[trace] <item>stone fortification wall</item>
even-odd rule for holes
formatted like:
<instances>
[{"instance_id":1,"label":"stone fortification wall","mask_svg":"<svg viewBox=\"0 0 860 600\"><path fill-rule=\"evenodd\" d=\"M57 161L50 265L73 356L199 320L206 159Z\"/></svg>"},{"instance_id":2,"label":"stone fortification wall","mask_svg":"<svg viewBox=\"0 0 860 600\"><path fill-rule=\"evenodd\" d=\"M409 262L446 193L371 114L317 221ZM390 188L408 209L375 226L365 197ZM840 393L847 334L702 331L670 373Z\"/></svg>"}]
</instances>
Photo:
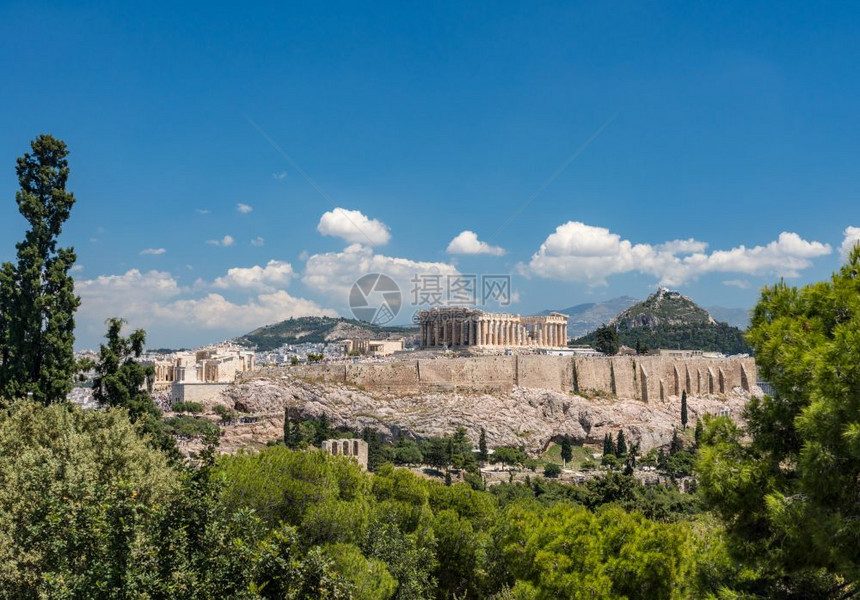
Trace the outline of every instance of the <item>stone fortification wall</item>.
<instances>
[{"instance_id":1,"label":"stone fortification wall","mask_svg":"<svg viewBox=\"0 0 860 600\"><path fill-rule=\"evenodd\" d=\"M174 383L171 387L171 397L173 402L204 402L215 398L230 385L227 383Z\"/></svg>"},{"instance_id":2,"label":"stone fortification wall","mask_svg":"<svg viewBox=\"0 0 860 600\"><path fill-rule=\"evenodd\" d=\"M756 380L756 366L753 358L736 358L718 359L647 356L601 357L572 357L531 355L408 360L386 363L354 363L289 366L288 372L305 379L346 384L374 391L409 394L431 391L471 390L476 391L508 391L515 386L569 392L608 394L646 401L678 396L685 390L691 394L726 394L737 387L749 390Z\"/></svg>"}]
</instances>

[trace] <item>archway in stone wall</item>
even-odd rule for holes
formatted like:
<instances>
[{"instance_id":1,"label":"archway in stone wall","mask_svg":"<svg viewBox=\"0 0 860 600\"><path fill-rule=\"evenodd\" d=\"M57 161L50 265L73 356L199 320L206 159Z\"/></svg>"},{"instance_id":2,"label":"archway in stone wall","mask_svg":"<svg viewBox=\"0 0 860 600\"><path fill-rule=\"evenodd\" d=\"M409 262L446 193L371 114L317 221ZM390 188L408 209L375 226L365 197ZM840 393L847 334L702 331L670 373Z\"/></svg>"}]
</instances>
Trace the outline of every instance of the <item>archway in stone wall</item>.
<instances>
[{"instance_id":1,"label":"archway in stone wall","mask_svg":"<svg viewBox=\"0 0 860 600\"><path fill-rule=\"evenodd\" d=\"M665 400L665 386L664 381L662 378L659 382L659 392L660 400L663 401Z\"/></svg>"},{"instance_id":2,"label":"archway in stone wall","mask_svg":"<svg viewBox=\"0 0 860 600\"><path fill-rule=\"evenodd\" d=\"M725 394L726 392L725 379L725 375L723 369L719 367L718 372L718 389L721 394Z\"/></svg>"},{"instance_id":3,"label":"archway in stone wall","mask_svg":"<svg viewBox=\"0 0 860 600\"><path fill-rule=\"evenodd\" d=\"M712 370L708 367L707 376L708 374L708 379L707 383L708 387L708 393L713 395L715 387L714 375Z\"/></svg>"},{"instance_id":4,"label":"archway in stone wall","mask_svg":"<svg viewBox=\"0 0 860 600\"><path fill-rule=\"evenodd\" d=\"M689 368L685 366L685 389L688 393L692 393L692 389L691 378L689 370Z\"/></svg>"},{"instance_id":5,"label":"archway in stone wall","mask_svg":"<svg viewBox=\"0 0 860 600\"><path fill-rule=\"evenodd\" d=\"M680 396L681 392L680 387L680 375L677 366L673 366L674 387L673 388L674 395Z\"/></svg>"}]
</instances>

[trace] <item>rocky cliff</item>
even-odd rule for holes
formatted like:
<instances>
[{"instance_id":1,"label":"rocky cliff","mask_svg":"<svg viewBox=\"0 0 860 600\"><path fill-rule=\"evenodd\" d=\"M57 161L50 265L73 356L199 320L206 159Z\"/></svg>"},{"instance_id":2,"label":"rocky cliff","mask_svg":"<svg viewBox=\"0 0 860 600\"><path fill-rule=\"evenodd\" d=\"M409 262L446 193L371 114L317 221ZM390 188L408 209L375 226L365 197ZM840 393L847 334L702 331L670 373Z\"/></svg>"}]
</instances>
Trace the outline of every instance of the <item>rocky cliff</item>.
<instances>
[{"instance_id":1,"label":"rocky cliff","mask_svg":"<svg viewBox=\"0 0 860 600\"><path fill-rule=\"evenodd\" d=\"M405 435L411 438L423 438L448 434L460 425L466 428L473 442L477 443L480 429L485 427L489 446L524 445L531 452L540 452L551 441L568 434L577 443L599 445L607 432L616 435L621 428L629 440L641 442L643 451L670 443L674 427L680 427L680 401L676 396L649 402L627 399L588 397L546 390L516 387L509 393L468 393L444 392L402 396L372 393L343 385L308 381L284 375L277 377L257 377L230 387L209 405L222 404L250 415L258 415L255 423L229 426L222 441L222 450L229 451L262 444L281 435L284 407L289 406L292 414L304 418L316 418L324 414L328 416L333 426L356 428L372 427L387 436ZM727 410L737 418L748 399L747 393L738 388L725 395L688 395L689 423L706 413L714 414Z\"/></svg>"}]
</instances>

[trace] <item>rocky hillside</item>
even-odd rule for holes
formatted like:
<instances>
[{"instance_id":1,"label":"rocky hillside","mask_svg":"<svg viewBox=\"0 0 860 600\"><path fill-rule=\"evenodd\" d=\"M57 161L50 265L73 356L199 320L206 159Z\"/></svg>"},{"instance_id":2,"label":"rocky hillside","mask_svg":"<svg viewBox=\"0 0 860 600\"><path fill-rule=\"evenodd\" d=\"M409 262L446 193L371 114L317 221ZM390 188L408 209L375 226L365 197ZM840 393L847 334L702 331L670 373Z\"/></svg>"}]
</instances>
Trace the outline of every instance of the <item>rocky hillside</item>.
<instances>
[{"instance_id":1,"label":"rocky hillside","mask_svg":"<svg viewBox=\"0 0 860 600\"><path fill-rule=\"evenodd\" d=\"M599 302L581 304L553 311L546 310L541 313L547 315L551 312L559 312L569 316L568 327L568 336L575 338L586 335L604 324L609 322L624 310L637 303L637 299L627 296L623 296Z\"/></svg>"},{"instance_id":2,"label":"rocky hillside","mask_svg":"<svg viewBox=\"0 0 860 600\"><path fill-rule=\"evenodd\" d=\"M567 434L578 443L598 446L607 432L616 435L621 428L629 440L641 442L643 451L670 443L674 427L679 426L680 400L674 396L664 401L645 402L624 399L594 398L530 388L516 388L510 393L491 394L465 393L432 393L403 397L375 394L345 386L300 380L288 375L270 377L261 375L230 387L208 405L222 404L241 412L259 416L257 422L227 427L221 443L222 450L230 452L243 447L260 446L281 436L284 407L289 406L292 413L301 418L317 418L325 413L333 425L358 429L372 427L391 437L402 435L412 438L423 438L448 434L459 426L465 426L473 442L477 444L481 427L486 429L489 446L523 445L533 453L540 452L551 442ZM749 397L738 388L725 397L688 395L689 417L692 424L703 413L716 413L725 408L738 417Z\"/></svg>"},{"instance_id":3,"label":"rocky hillside","mask_svg":"<svg viewBox=\"0 0 860 600\"><path fill-rule=\"evenodd\" d=\"M300 317L261 327L236 339L237 343L263 351L271 350L285 344L332 342L345 339L373 339L386 338L391 335L413 335L418 329L407 327L384 327L350 319L326 317Z\"/></svg>"},{"instance_id":4,"label":"rocky hillside","mask_svg":"<svg viewBox=\"0 0 860 600\"><path fill-rule=\"evenodd\" d=\"M630 347L688 349L721 352L729 355L749 352L750 348L739 329L728 324L716 321L706 310L697 305L694 301L678 292L661 288L645 300L630 307L622 312L609 323L617 328L619 343ZM593 333L576 340L580 344L594 344Z\"/></svg>"}]
</instances>

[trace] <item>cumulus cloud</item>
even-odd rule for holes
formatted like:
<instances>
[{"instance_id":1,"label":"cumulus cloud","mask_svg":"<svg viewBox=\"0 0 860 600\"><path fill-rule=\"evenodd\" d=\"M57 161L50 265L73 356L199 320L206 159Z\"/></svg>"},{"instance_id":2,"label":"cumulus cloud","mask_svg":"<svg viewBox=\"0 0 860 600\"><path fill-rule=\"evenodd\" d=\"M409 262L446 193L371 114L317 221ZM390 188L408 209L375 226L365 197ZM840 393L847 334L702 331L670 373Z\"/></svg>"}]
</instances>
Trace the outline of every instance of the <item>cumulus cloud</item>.
<instances>
[{"instance_id":1,"label":"cumulus cloud","mask_svg":"<svg viewBox=\"0 0 860 600\"><path fill-rule=\"evenodd\" d=\"M290 263L274 260L270 260L264 268L258 265L247 268L238 267L229 269L226 275L215 279L212 285L218 289L247 289L270 290L288 285L295 273Z\"/></svg>"},{"instance_id":2,"label":"cumulus cloud","mask_svg":"<svg viewBox=\"0 0 860 600\"><path fill-rule=\"evenodd\" d=\"M736 287L740 289L747 289L751 287L751 283L747 280L741 279L732 279L730 280L726 280L722 282L725 286Z\"/></svg>"},{"instance_id":3,"label":"cumulus cloud","mask_svg":"<svg viewBox=\"0 0 860 600\"><path fill-rule=\"evenodd\" d=\"M243 214L247 214L253 211L253 207L249 205L243 203L239 203L236 205L236 209L239 213Z\"/></svg>"},{"instance_id":4,"label":"cumulus cloud","mask_svg":"<svg viewBox=\"0 0 860 600\"><path fill-rule=\"evenodd\" d=\"M369 218L358 210L349 210L338 207L323 214L317 227L318 232L324 235L342 238L347 242L373 246L387 245L390 239L390 232L388 226L378 220Z\"/></svg>"},{"instance_id":5,"label":"cumulus cloud","mask_svg":"<svg viewBox=\"0 0 860 600\"><path fill-rule=\"evenodd\" d=\"M711 272L757 275L772 274L785 277L798 277L801 270L812 266L811 259L832 253L830 245L815 241L804 240L796 233L782 232L776 240L763 246L747 247L742 245L731 249L706 253L707 244L693 239L672 241L656 245L634 243L604 228L571 221L557 227L547 238L527 264L518 266L523 275L534 274L543 278L600 285L606 284L606 278L614 274L633 272L645 273L657 277L661 285L677 286Z\"/></svg>"},{"instance_id":6,"label":"cumulus cloud","mask_svg":"<svg viewBox=\"0 0 860 600\"><path fill-rule=\"evenodd\" d=\"M261 294L240 303L230 301L220 294L210 293L201 298L181 299L165 304L156 304L152 306L153 316L163 322L179 323L210 330L224 330L226 324L234 335L243 333L260 326L299 316L338 316L335 311L323 308L311 300L295 297L282 289L273 293Z\"/></svg>"},{"instance_id":7,"label":"cumulus cloud","mask_svg":"<svg viewBox=\"0 0 860 600\"><path fill-rule=\"evenodd\" d=\"M298 316L337 316L335 311L322 307L314 301L294 296L276 286L287 286L293 275L292 267L287 263L272 260L264 267L230 269L226 275L217 278L210 284L203 283L193 287L182 287L177 279L167 272L154 270L143 272L133 269L119 275L107 275L76 281L76 291L82 299L78 317L80 342L94 347L104 333L104 321L110 317L119 316L127 319L131 328L141 327L147 330L149 341L154 344L193 345L239 335L262 325ZM211 288L220 289L222 293L215 292Z\"/></svg>"},{"instance_id":8,"label":"cumulus cloud","mask_svg":"<svg viewBox=\"0 0 860 600\"><path fill-rule=\"evenodd\" d=\"M486 242L480 241L476 233L468 230L465 230L452 239L447 248L447 253L452 254L462 254L471 255L484 254L496 256L500 256L505 254L505 250L497 246L492 246Z\"/></svg>"},{"instance_id":9,"label":"cumulus cloud","mask_svg":"<svg viewBox=\"0 0 860 600\"><path fill-rule=\"evenodd\" d=\"M234 238L230 235L226 235L220 240L209 240L205 243L212 245L226 247L232 246L235 242Z\"/></svg>"},{"instance_id":10,"label":"cumulus cloud","mask_svg":"<svg viewBox=\"0 0 860 600\"><path fill-rule=\"evenodd\" d=\"M850 252L856 244L860 243L860 227L849 226L843 231L844 238L840 248L840 253L843 259L847 258Z\"/></svg>"},{"instance_id":11,"label":"cumulus cloud","mask_svg":"<svg viewBox=\"0 0 860 600\"><path fill-rule=\"evenodd\" d=\"M143 255L161 255L166 253L166 249L162 248L148 248L143 250L138 254Z\"/></svg>"},{"instance_id":12,"label":"cumulus cloud","mask_svg":"<svg viewBox=\"0 0 860 600\"><path fill-rule=\"evenodd\" d=\"M414 261L406 258L390 257L375 253L371 248L358 244L352 244L341 252L336 252L312 255L307 260L302 282L309 287L325 295L330 302L338 306L348 306L349 289L359 277L371 273L380 273L388 275L399 285L405 305L409 302L411 291L415 285L412 281L417 277L438 275L443 276L441 283L443 290L446 283L444 276L459 274L455 267L446 263Z\"/></svg>"},{"instance_id":13,"label":"cumulus cloud","mask_svg":"<svg viewBox=\"0 0 860 600\"><path fill-rule=\"evenodd\" d=\"M287 176L287 172L285 171L279 171L281 172L273 173L272 175L274 179L279 180L285 179Z\"/></svg>"},{"instance_id":14,"label":"cumulus cloud","mask_svg":"<svg viewBox=\"0 0 860 600\"><path fill-rule=\"evenodd\" d=\"M251 245L255 247L261 247L265 245L265 239L262 237L254 237L250 242Z\"/></svg>"},{"instance_id":15,"label":"cumulus cloud","mask_svg":"<svg viewBox=\"0 0 860 600\"><path fill-rule=\"evenodd\" d=\"M211 211L207 209L199 209L199 208L195 211L199 214L203 215L207 215L211 213Z\"/></svg>"}]
</instances>

